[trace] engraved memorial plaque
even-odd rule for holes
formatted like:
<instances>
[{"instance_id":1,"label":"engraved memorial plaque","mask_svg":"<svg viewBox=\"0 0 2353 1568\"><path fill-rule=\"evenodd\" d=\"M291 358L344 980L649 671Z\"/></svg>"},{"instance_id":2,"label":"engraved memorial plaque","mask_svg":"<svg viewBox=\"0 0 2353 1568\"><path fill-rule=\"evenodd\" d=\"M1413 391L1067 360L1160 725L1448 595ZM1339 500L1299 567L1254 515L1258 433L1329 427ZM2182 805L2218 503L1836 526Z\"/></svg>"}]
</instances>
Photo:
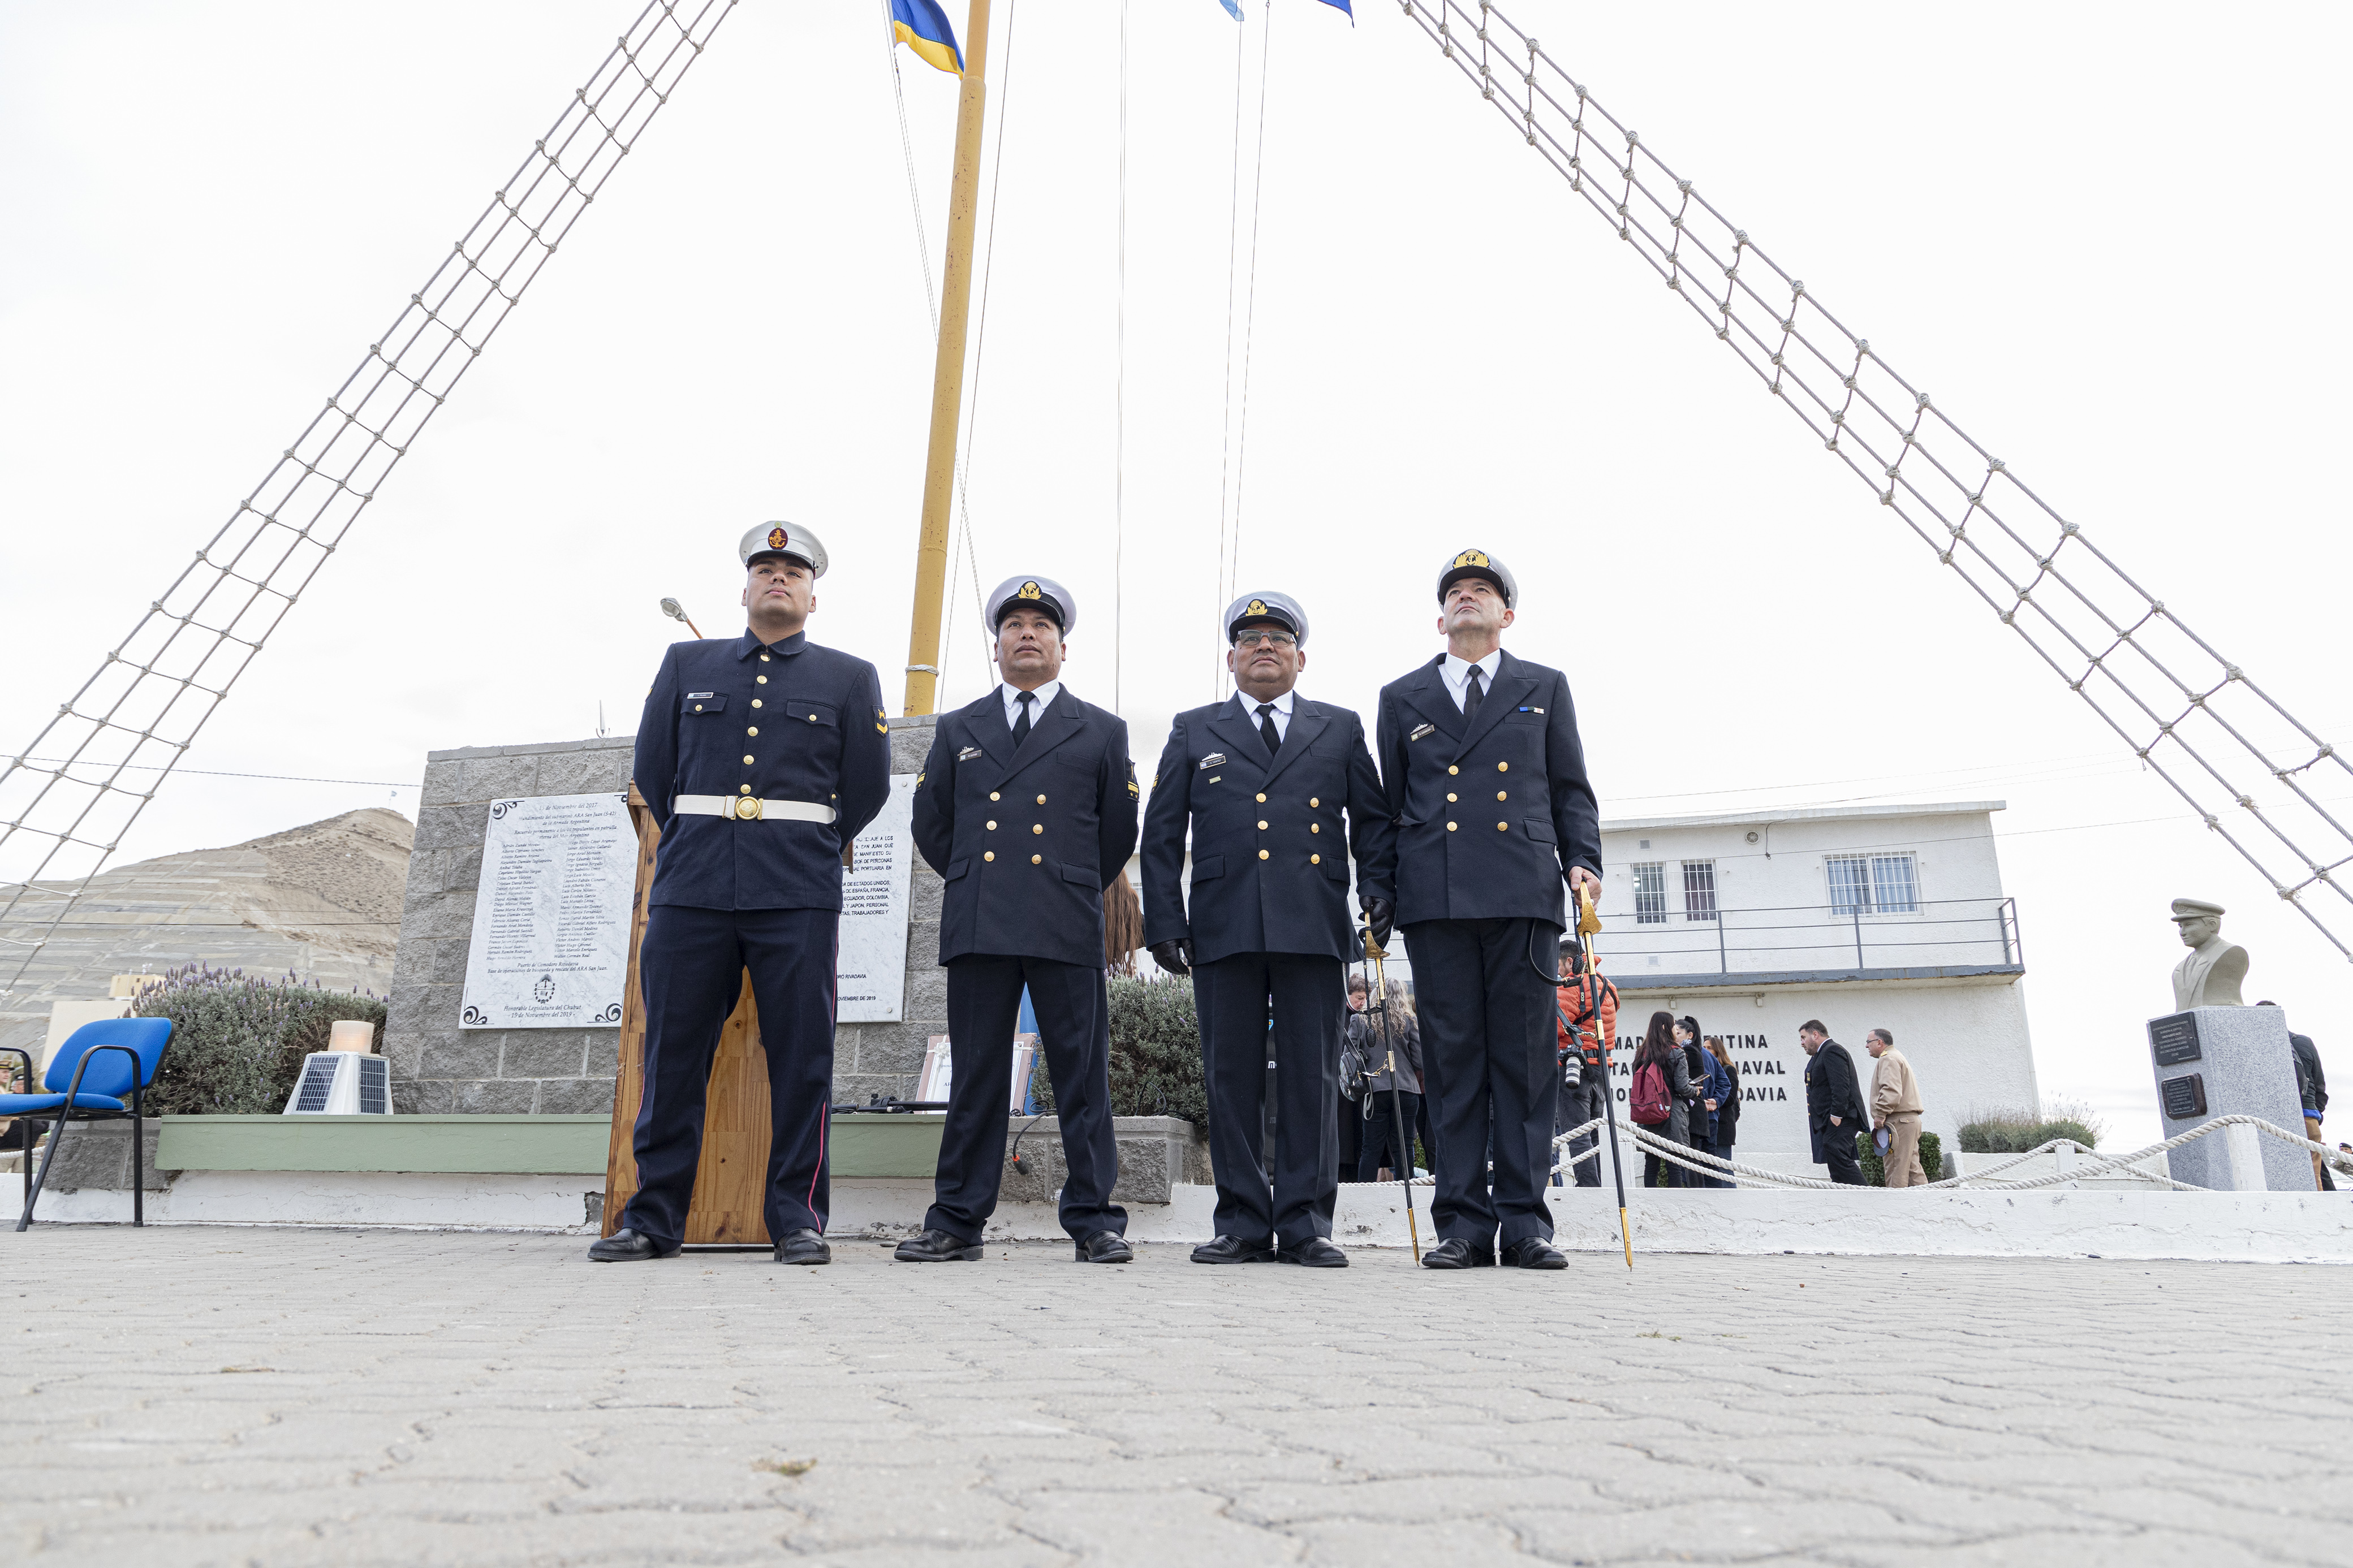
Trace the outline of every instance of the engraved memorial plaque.
<instances>
[{"instance_id":1,"label":"engraved memorial plaque","mask_svg":"<svg viewBox=\"0 0 2353 1568\"><path fill-rule=\"evenodd\" d=\"M637 855L637 837L621 795L599 794L497 801L491 805L462 996L460 1026L467 1028L607 1027L618 1023L627 973L630 907Z\"/></svg>"},{"instance_id":2,"label":"engraved memorial plaque","mask_svg":"<svg viewBox=\"0 0 2353 1568\"><path fill-rule=\"evenodd\" d=\"M2207 1114L2207 1104L2202 1076L2195 1073L2162 1081L2160 1088L2162 1102L2167 1118L2174 1120L2184 1120Z\"/></svg>"},{"instance_id":3,"label":"engraved memorial plaque","mask_svg":"<svg viewBox=\"0 0 2353 1568\"><path fill-rule=\"evenodd\" d=\"M853 868L845 874L837 958L837 1022L898 1022L903 1015L913 854L911 822L915 774L892 776L890 796L880 816L857 837Z\"/></svg>"},{"instance_id":4,"label":"engraved memorial plaque","mask_svg":"<svg viewBox=\"0 0 2353 1568\"><path fill-rule=\"evenodd\" d=\"M2147 1027L2155 1061L2161 1068L2200 1059L2202 1055L2195 1013L2181 1013L2148 1022Z\"/></svg>"}]
</instances>

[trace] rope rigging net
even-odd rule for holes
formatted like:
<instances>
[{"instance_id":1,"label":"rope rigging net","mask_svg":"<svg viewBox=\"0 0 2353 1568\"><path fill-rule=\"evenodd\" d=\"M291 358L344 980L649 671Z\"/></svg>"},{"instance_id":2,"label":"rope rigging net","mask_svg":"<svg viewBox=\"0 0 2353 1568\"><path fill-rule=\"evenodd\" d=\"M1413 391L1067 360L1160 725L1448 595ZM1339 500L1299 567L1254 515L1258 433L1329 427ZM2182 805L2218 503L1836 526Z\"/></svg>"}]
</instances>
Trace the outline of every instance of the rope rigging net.
<instances>
[{"instance_id":1,"label":"rope rigging net","mask_svg":"<svg viewBox=\"0 0 2353 1568\"><path fill-rule=\"evenodd\" d=\"M0 938L0 995L13 990L76 900L388 476L698 57L735 0L653 0L618 40L477 220L268 474L20 755L0 760L0 919L31 925L32 938Z\"/></svg>"},{"instance_id":2,"label":"rope rigging net","mask_svg":"<svg viewBox=\"0 0 2353 1568\"><path fill-rule=\"evenodd\" d=\"M1405 13L1511 127L1806 427L2042 658L2108 725L2341 952L2353 959L2351 893L2337 876L2353 856L2353 837L2316 781L2338 786L2353 777L2353 766L2253 681L1895 370L1588 92L1527 35L1487 0L1398 0Z\"/></svg>"}]
</instances>

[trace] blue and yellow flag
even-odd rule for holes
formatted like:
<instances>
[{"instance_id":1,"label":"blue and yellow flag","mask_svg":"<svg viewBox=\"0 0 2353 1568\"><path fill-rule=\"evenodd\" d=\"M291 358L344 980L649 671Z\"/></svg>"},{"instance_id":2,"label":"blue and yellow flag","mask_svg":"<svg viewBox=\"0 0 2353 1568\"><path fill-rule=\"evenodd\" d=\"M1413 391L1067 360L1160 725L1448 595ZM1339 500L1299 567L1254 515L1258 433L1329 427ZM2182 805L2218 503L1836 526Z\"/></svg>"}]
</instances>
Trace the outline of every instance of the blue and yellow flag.
<instances>
[{"instance_id":1,"label":"blue and yellow flag","mask_svg":"<svg viewBox=\"0 0 2353 1568\"><path fill-rule=\"evenodd\" d=\"M922 59L939 69L960 76L964 73L961 54L948 19L936 0L891 0L892 19L896 40L908 46Z\"/></svg>"}]
</instances>

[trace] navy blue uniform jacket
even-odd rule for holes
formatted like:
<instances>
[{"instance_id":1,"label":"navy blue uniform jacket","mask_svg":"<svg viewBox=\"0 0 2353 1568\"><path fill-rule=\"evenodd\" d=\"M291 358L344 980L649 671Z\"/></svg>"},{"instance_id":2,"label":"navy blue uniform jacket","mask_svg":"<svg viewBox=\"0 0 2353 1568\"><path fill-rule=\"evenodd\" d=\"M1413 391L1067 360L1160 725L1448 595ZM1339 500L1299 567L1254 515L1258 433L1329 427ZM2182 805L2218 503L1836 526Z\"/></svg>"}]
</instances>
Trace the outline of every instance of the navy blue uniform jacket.
<instances>
[{"instance_id":1,"label":"navy blue uniform jacket","mask_svg":"<svg viewBox=\"0 0 2353 1568\"><path fill-rule=\"evenodd\" d=\"M1016 955L1104 967L1103 894L1135 847L1139 801L1124 720L1077 699L1065 684L1017 752L998 688L956 712L942 715L913 805L913 837L921 855L945 880L941 923L940 963L972 954Z\"/></svg>"},{"instance_id":2,"label":"navy blue uniform jacket","mask_svg":"<svg viewBox=\"0 0 2353 1568\"><path fill-rule=\"evenodd\" d=\"M1229 700L1176 715L1145 814L1142 862L1145 944L1190 937L1197 963L1258 952L1314 954L1346 961L1357 956L1347 902L1349 847L1354 849L1361 896L1392 897L1395 827L1356 713L1297 698L1281 749L1270 757L1259 727ZM1180 886L1189 818L1193 858L1189 915Z\"/></svg>"},{"instance_id":3,"label":"navy blue uniform jacket","mask_svg":"<svg viewBox=\"0 0 2353 1568\"><path fill-rule=\"evenodd\" d=\"M890 795L889 743L876 669L868 662L807 641L803 632L765 647L747 630L738 639L686 641L670 647L649 696L636 739L632 778L661 829L650 903L723 910L841 909L842 850L879 814ZM752 797L832 805L839 814L835 824L673 814L672 801L681 794L738 797L748 784Z\"/></svg>"},{"instance_id":4,"label":"navy blue uniform jacket","mask_svg":"<svg viewBox=\"0 0 2353 1568\"><path fill-rule=\"evenodd\" d=\"M1566 929L1564 879L1577 866L1601 874L1597 799L1588 776L1567 683L1561 671L1516 658L1505 650L1474 722L1467 721L1441 678L1442 655L1382 689L1377 725L1379 763L1389 803L1397 816L1396 920L1400 928L1423 921L1529 918Z\"/></svg>"}]
</instances>

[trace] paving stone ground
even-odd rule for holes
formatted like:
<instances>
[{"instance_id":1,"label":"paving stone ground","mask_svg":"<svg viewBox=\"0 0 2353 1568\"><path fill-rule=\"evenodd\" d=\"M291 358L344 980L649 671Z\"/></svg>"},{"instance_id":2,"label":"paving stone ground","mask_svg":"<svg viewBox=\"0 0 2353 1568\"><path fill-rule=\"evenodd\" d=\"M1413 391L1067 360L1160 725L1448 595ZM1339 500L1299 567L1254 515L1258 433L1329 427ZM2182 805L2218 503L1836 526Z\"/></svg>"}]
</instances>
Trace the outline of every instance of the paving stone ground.
<instances>
[{"instance_id":1,"label":"paving stone ground","mask_svg":"<svg viewBox=\"0 0 2353 1568\"><path fill-rule=\"evenodd\" d=\"M2348 1274L2318 1268L2152 1263L1641 1257L1636 1272L1588 1255L1564 1275L1419 1272L1403 1253L1361 1253L1347 1272L1190 1266L1182 1248L1147 1247L1130 1268L1079 1267L1057 1246L994 1247L980 1265L897 1266L873 1243L843 1243L830 1268L777 1268L762 1253L700 1254L645 1266L588 1266L581 1239L504 1235L58 1226L0 1237L0 1562L138 1564L1069 1563L1609 1563L2142 1565L2352 1563Z\"/></svg>"}]
</instances>

